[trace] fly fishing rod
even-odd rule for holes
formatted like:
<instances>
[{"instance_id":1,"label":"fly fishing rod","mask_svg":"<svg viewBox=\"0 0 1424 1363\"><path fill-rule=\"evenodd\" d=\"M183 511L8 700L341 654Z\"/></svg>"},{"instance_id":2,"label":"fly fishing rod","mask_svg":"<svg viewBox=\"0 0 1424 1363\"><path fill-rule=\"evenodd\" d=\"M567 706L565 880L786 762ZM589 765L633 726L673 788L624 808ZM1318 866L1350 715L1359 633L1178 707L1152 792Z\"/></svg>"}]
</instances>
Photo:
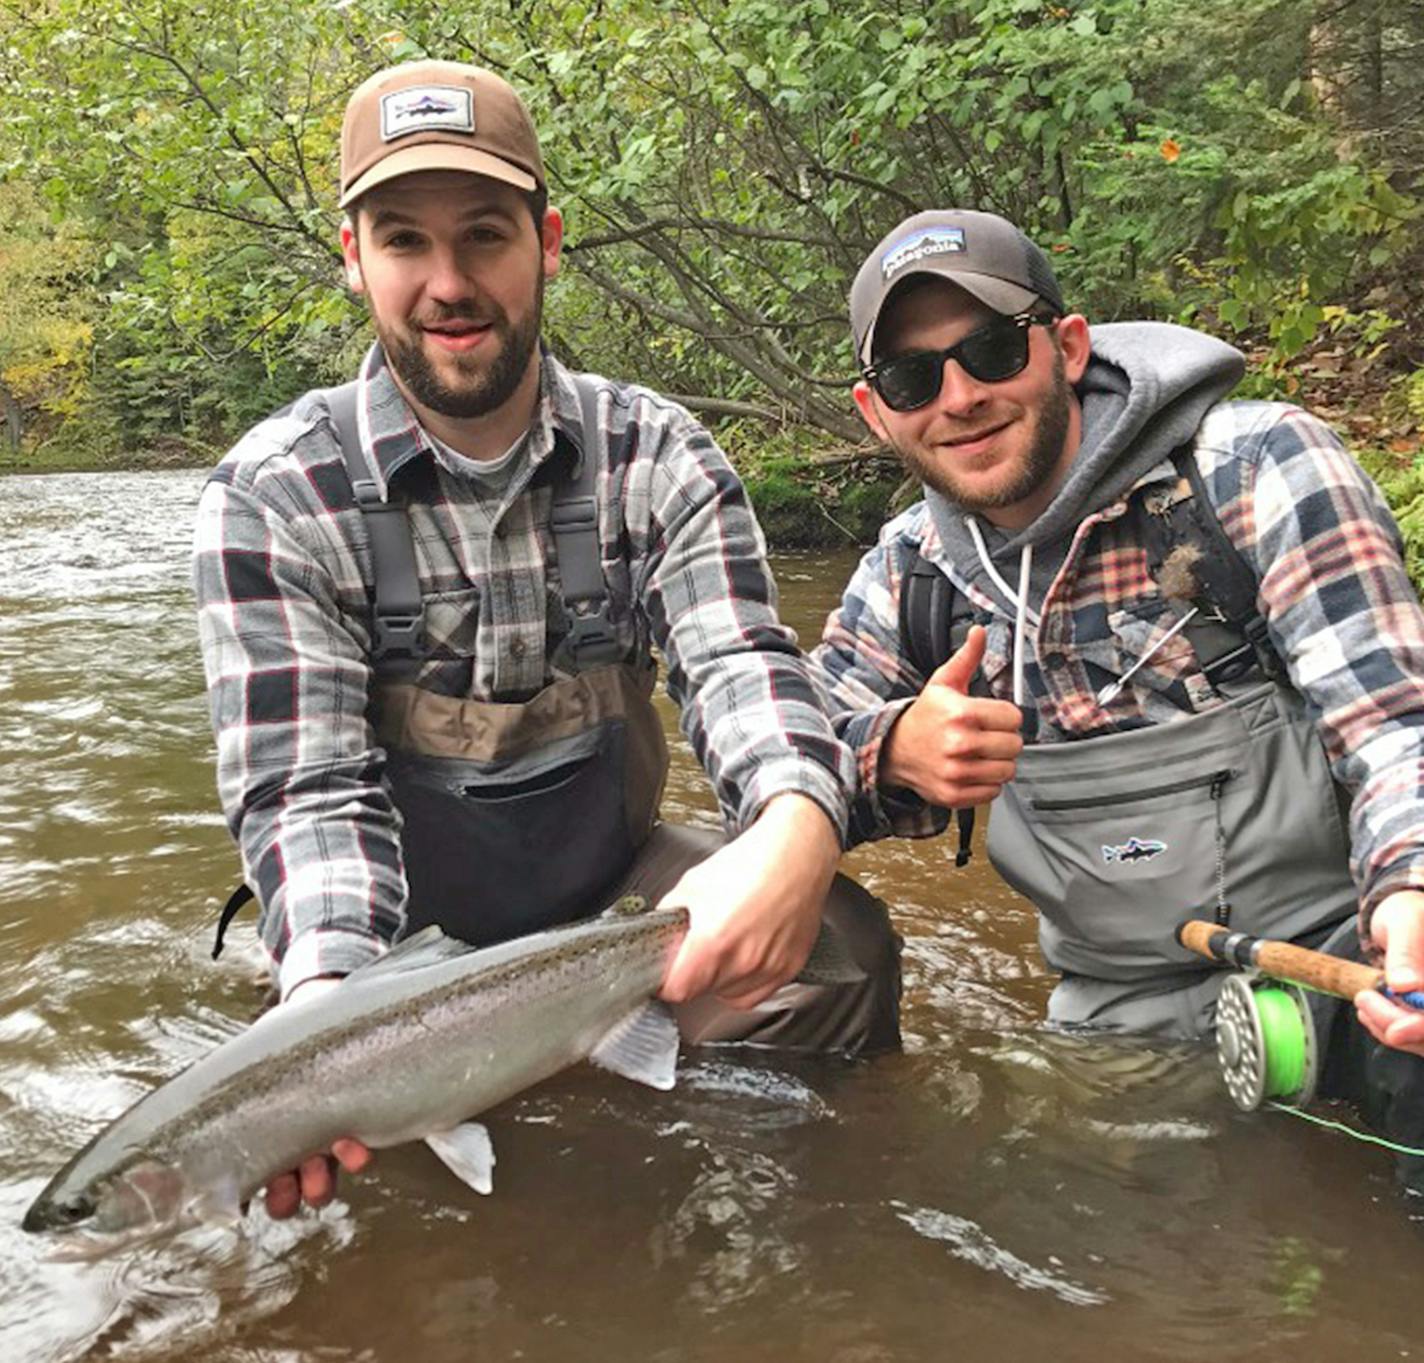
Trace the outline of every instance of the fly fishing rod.
<instances>
[{"instance_id":1,"label":"fly fishing rod","mask_svg":"<svg viewBox=\"0 0 1424 1363\"><path fill-rule=\"evenodd\" d=\"M1307 1104L1315 1092L1320 1058L1313 1019L1303 988L1348 999L1363 991L1378 991L1409 1007L1424 1009L1424 991L1397 994L1387 988L1382 970L1287 943L1255 937L1208 922L1188 921L1177 929L1178 942L1208 959L1249 972L1228 977L1218 998L1216 1029L1218 1061L1229 1093L1240 1108L1252 1112L1269 1098L1296 1105Z\"/></svg>"}]
</instances>

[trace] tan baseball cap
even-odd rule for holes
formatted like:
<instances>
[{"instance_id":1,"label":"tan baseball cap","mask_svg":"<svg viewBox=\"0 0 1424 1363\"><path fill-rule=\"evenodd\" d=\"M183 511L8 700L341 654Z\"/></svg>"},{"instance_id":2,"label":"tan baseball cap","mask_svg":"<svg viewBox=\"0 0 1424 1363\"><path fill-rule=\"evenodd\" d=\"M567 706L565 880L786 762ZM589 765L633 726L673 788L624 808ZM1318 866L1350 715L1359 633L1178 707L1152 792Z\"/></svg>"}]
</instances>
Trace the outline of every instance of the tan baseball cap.
<instances>
[{"instance_id":1,"label":"tan baseball cap","mask_svg":"<svg viewBox=\"0 0 1424 1363\"><path fill-rule=\"evenodd\" d=\"M346 107L341 144L341 206L345 208L366 191L398 176L423 170L457 170L490 177L529 191L546 185L537 133L524 102L506 81L489 70L454 62L422 60L389 67L366 80L352 95Z\"/></svg>"}]
</instances>

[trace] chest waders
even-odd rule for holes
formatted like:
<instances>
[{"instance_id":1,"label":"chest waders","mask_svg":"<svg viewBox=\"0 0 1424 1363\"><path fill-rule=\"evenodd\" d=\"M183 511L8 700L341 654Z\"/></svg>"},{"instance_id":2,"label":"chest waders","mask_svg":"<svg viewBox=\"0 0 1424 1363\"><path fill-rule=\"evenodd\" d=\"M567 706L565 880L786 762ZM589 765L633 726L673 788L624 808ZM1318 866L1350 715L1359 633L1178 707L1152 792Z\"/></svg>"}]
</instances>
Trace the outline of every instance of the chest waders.
<instances>
[{"instance_id":1,"label":"chest waders","mask_svg":"<svg viewBox=\"0 0 1424 1363\"><path fill-rule=\"evenodd\" d=\"M637 665L624 662L611 622L598 537L595 389L579 381L584 447L577 476L554 485L550 526L571 628L566 647L570 670L521 703L489 702L443 696L415 685L410 676L427 652L420 627L422 608L410 529L403 504L381 501L366 473L357 435L354 385L333 393L332 410L352 484L370 535L374 579L371 723L388 756L386 776L402 820L401 843L408 888L406 934L433 923L463 940L481 945L576 919L600 908L600 894L618 881L653 828L668 767L667 745L651 697L657 671L651 659Z\"/></svg>"},{"instance_id":2,"label":"chest waders","mask_svg":"<svg viewBox=\"0 0 1424 1363\"><path fill-rule=\"evenodd\" d=\"M413 680L429 651L412 537L403 504L381 501L358 446L354 384L328 392L330 411L370 543L373 581L370 721L387 755L385 777L401 818L400 838L409 893L403 935L435 922L451 935L481 946L595 913L625 893L658 902L691 867L724 846L723 832L656 822L669 761L662 725L651 701L656 672L653 662L626 664L611 624L598 535L595 388L576 375L582 413L584 455L577 478L553 489L550 525L570 630L559 654L570 657L569 670L522 703L480 702L435 694ZM733 1008L710 994L674 1007L679 1030L688 1043L743 1041L790 1050L859 1054L899 1048L900 943L883 903L847 877L837 873L823 907L823 929L858 968L856 978L833 982L790 981L752 1009ZM253 892L243 884L222 910L213 956L220 954L225 927Z\"/></svg>"},{"instance_id":3,"label":"chest waders","mask_svg":"<svg viewBox=\"0 0 1424 1363\"><path fill-rule=\"evenodd\" d=\"M1218 523L1190 449L1173 456L1193 495L1150 511L1139 497L1132 508L1155 572L1174 548L1192 544L1203 626L1185 631L1223 705L1173 722L1099 737L1026 746L992 811L986 849L997 872L1039 909L1041 953L1062 978L1049 1001L1051 1023L1193 1038L1211 1030L1222 977L1176 941L1175 930L1186 919L1203 917L1258 936L1318 942L1343 923L1349 931L1358 893L1349 874L1349 841L1339 792L1305 701L1285 680L1255 603L1257 583Z\"/></svg>"},{"instance_id":4,"label":"chest waders","mask_svg":"<svg viewBox=\"0 0 1424 1363\"><path fill-rule=\"evenodd\" d=\"M1000 876L1039 908L1042 955L1063 977L1049 1001L1050 1021L1183 1037L1209 1032L1222 978L1175 941L1175 930L1185 919L1205 916L1253 935L1311 939L1353 916L1358 896L1348 872L1349 846L1339 800L1313 720L1296 692L1270 681L1181 721L1082 741L1026 747L992 814L988 853Z\"/></svg>"}]
</instances>

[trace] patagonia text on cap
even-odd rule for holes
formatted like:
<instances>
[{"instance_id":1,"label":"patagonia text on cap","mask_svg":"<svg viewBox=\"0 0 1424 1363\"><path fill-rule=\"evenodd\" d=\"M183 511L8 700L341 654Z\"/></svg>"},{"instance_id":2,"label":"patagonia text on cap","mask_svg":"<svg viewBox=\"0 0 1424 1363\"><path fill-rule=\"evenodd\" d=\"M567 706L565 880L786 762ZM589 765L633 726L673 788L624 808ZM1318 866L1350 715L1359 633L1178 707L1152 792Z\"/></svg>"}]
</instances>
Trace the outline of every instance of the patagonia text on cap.
<instances>
[{"instance_id":1,"label":"patagonia text on cap","mask_svg":"<svg viewBox=\"0 0 1424 1363\"><path fill-rule=\"evenodd\" d=\"M850 293L850 314L857 361L867 365L872 359L875 327L886 300L903 281L916 275L931 274L946 278L998 312L1012 316L1042 303L1060 315L1065 311L1057 281L1045 254L1017 227L995 214L956 209L919 213L900 223L874 247L857 273Z\"/></svg>"}]
</instances>

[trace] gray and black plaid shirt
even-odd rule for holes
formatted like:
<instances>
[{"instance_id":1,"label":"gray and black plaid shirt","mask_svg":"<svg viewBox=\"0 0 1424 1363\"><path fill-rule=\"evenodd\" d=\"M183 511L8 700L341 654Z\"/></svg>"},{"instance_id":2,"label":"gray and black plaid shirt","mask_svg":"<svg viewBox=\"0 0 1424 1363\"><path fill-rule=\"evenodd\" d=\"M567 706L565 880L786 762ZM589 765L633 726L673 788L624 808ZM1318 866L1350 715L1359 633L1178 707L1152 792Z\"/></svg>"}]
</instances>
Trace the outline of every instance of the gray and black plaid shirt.
<instances>
[{"instance_id":1,"label":"gray and black plaid shirt","mask_svg":"<svg viewBox=\"0 0 1424 1363\"><path fill-rule=\"evenodd\" d=\"M216 468L198 504L194 567L200 634L218 750L218 784L225 813L263 907L262 934L286 992L314 974L347 972L379 953L401 924L406 891L394 810L383 777L385 758L367 721L372 571L369 544L321 392L253 429ZM774 794L796 791L817 801L844 837L855 761L830 728L791 631L780 624L762 537L739 481L709 434L681 408L644 389L597 379L600 535L612 620L630 660L660 650L685 734L711 779L729 826L744 829ZM440 694L492 701L525 700L551 678L550 663L566 630L549 522L551 485L579 455L580 401L568 370L546 355L538 405L511 477L493 486L458 472L423 432L374 347L362 366L358 407L363 450L379 488L407 501L432 653L417 683Z\"/></svg>"}]
</instances>

